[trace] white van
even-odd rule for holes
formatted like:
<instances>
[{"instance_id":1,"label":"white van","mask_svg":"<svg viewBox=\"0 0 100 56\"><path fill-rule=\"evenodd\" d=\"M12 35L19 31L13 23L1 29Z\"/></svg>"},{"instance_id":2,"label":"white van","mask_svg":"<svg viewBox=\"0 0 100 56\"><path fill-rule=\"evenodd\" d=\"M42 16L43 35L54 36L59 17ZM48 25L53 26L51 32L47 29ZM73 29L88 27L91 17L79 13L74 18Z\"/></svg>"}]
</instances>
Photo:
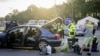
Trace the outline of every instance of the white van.
<instances>
[{"instance_id":1,"label":"white van","mask_svg":"<svg viewBox=\"0 0 100 56\"><path fill-rule=\"evenodd\" d=\"M38 25L37 20L29 20L27 24L28 25L37 25L37 23Z\"/></svg>"},{"instance_id":2,"label":"white van","mask_svg":"<svg viewBox=\"0 0 100 56\"><path fill-rule=\"evenodd\" d=\"M43 25L47 23L49 21L47 20L38 20L38 23L39 25Z\"/></svg>"}]
</instances>

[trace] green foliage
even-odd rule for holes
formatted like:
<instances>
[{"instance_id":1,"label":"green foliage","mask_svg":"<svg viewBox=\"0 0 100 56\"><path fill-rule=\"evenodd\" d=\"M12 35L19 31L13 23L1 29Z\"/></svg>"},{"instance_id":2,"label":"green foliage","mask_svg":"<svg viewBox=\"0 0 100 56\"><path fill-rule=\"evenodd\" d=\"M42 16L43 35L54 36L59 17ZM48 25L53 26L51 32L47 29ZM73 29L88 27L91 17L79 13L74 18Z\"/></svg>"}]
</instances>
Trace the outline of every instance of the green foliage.
<instances>
[{"instance_id":1,"label":"green foliage","mask_svg":"<svg viewBox=\"0 0 100 56\"><path fill-rule=\"evenodd\" d=\"M20 12L18 10L14 9L12 13L10 13L7 15L5 17L6 20L16 20L20 23L24 23L31 19L38 19L36 20L41 19L49 19L50 20L56 16L56 15L64 18L69 17L73 17L75 21L80 20L78 19L88 16L86 15L95 17L100 18L100 5L99 7L100 3L100 0L87 0L89 1L83 0L68 0L66 0L71 2L66 3L61 4L63 5L57 5L53 7L48 9L44 8L39 8L34 5L30 5L27 9L27 10Z\"/></svg>"}]
</instances>

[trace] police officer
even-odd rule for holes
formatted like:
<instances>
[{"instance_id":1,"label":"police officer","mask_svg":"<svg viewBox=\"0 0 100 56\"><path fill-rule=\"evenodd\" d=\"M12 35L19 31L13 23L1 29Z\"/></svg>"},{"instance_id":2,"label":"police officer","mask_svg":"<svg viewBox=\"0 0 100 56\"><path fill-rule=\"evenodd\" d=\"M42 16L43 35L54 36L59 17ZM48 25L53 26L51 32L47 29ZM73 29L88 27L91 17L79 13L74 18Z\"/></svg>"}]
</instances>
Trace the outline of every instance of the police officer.
<instances>
[{"instance_id":1,"label":"police officer","mask_svg":"<svg viewBox=\"0 0 100 56\"><path fill-rule=\"evenodd\" d=\"M63 25L60 23L58 23L58 28L57 33L61 34L59 35L64 38L64 36Z\"/></svg>"},{"instance_id":2,"label":"police officer","mask_svg":"<svg viewBox=\"0 0 100 56\"><path fill-rule=\"evenodd\" d=\"M75 37L76 33L76 27L74 21L72 21L68 26L68 36L71 37Z\"/></svg>"},{"instance_id":3,"label":"police officer","mask_svg":"<svg viewBox=\"0 0 100 56\"><path fill-rule=\"evenodd\" d=\"M57 29L58 29L57 23L55 23L52 25L53 29L52 29L54 33L57 33Z\"/></svg>"},{"instance_id":4,"label":"police officer","mask_svg":"<svg viewBox=\"0 0 100 56\"><path fill-rule=\"evenodd\" d=\"M75 38L76 32L76 26L74 21L70 21L72 22L68 25L68 42L69 48L72 48L74 44L78 42L78 38Z\"/></svg>"}]
</instances>

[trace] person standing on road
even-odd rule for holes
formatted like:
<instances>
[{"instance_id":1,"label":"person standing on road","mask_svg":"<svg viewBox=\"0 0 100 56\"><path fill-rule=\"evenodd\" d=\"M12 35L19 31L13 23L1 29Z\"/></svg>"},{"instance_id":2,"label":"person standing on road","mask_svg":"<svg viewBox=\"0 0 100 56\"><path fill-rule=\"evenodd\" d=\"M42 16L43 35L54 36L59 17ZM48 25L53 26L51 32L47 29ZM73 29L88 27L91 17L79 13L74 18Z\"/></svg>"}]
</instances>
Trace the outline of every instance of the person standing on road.
<instances>
[{"instance_id":1,"label":"person standing on road","mask_svg":"<svg viewBox=\"0 0 100 56\"><path fill-rule=\"evenodd\" d=\"M93 36L92 31L93 33L93 26L89 20L86 20L85 27L85 36L88 37Z\"/></svg>"},{"instance_id":2,"label":"person standing on road","mask_svg":"<svg viewBox=\"0 0 100 56\"><path fill-rule=\"evenodd\" d=\"M18 24L16 20L13 21L14 27L17 26L18 26Z\"/></svg>"},{"instance_id":3,"label":"person standing on road","mask_svg":"<svg viewBox=\"0 0 100 56\"><path fill-rule=\"evenodd\" d=\"M13 28L15 26L12 20L9 24L9 29Z\"/></svg>"},{"instance_id":4,"label":"person standing on road","mask_svg":"<svg viewBox=\"0 0 100 56\"><path fill-rule=\"evenodd\" d=\"M85 38L86 37L83 42L84 42L81 47L80 53L78 54L82 55L82 53L85 47L88 47L89 49L89 53L88 51L87 55L91 55L92 44L93 36L92 31L93 33L93 26L89 20L86 20L85 26L86 28L85 32L86 32Z\"/></svg>"},{"instance_id":5,"label":"person standing on road","mask_svg":"<svg viewBox=\"0 0 100 56\"><path fill-rule=\"evenodd\" d=\"M52 29L54 33L57 33L58 26L57 23L55 23L52 25L53 29Z\"/></svg>"},{"instance_id":6,"label":"person standing on road","mask_svg":"<svg viewBox=\"0 0 100 56\"><path fill-rule=\"evenodd\" d=\"M10 41L6 40L8 41L8 44L7 44L9 47L10 49L12 46L13 41L14 43L14 38L12 38L16 35L12 32L10 37ZM9 24L9 28L7 30L12 28L18 25L14 22L16 21L10 21Z\"/></svg>"},{"instance_id":7,"label":"person standing on road","mask_svg":"<svg viewBox=\"0 0 100 56\"><path fill-rule=\"evenodd\" d=\"M71 37L75 37L76 33L76 29L75 22L73 20L68 26L68 36Z\"/></svg>"},{"instance_id":8,"label":"person standing on road","mask_svg":"<svg viewBox=\"0 0 100 56\"><path fill-rule=\"evenodd\" d=\"M16 21L10 21L9 25L9 29L10 29L14 27L19 25L18 24Z\"/></svg>"},{"instance_id":9,"label":"person standing on road","mask_svg":"<svg viewBox=\"0 0 100 56\"><path fill-rule=\"evenodd\" d=\"M64 38L63 36L64 34L63 29L63 25L60 23L58 23L58 28L57 33L60 34L61 37Z\"/></svg>"},{"instance_id":10,"label":"person standing on road","mask_svg":"<svg viewBox=\"0 0 100 56\"><path fill-rule=\"evenodd\" d=\"M9 26L10 21L6 21L5 26L5 31L7 31L9 29L10 25Z\"/></svg>"}]
</instances>

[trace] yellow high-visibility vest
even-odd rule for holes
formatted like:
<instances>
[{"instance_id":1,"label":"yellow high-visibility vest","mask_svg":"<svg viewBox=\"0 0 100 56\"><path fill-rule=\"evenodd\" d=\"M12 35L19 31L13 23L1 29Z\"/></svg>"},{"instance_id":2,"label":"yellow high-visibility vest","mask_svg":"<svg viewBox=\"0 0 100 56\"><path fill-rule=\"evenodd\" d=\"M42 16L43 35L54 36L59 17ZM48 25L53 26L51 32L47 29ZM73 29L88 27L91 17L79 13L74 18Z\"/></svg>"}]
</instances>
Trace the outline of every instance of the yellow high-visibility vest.
<instances>
[{"instance_id":1,"label":"yellow high-visibility vest","mask_svg":"<svg viewBox=\"0 0 100 56\"><path fill-rule=\"evenodd\" d=\"M71 23L69 26L68 31L68 35L69 37L74 36L75 36L76 32L76 27L74 23ZM74 35L71 35L71 32L74 32Z\"/></svg>"},{"instance_id":2,"label":"yellow high-visibility vest","mask_svg":"<svg viewBox=\"0 0 100 56\"><path fill-rule=\"evenodd\" d=\"M74 30L76 30L76 27L74 23L71 23L68 28L68 30L72 32Z\"/></svg>"},{"instance_id":3,"label":"yellow high-visibility vest","mask_svg":"<svg viewBox=\"0 0 100 56\"><path fill-rule=\"evenodd\" d=\"M58 32L63 30L63 26L61 25L62 26L58 26Z\"/></svg>"},{"instance_id":4,"label":"yellow high-visibility vest","mask_svg":"<svg viewBox=\"0 0 100 56\"><path fill-rule=\"evenodd\" d=\"M55 24L51 25L53 26L53 29L57 29L57 25Z\"/></svg>"}]
</instances>

